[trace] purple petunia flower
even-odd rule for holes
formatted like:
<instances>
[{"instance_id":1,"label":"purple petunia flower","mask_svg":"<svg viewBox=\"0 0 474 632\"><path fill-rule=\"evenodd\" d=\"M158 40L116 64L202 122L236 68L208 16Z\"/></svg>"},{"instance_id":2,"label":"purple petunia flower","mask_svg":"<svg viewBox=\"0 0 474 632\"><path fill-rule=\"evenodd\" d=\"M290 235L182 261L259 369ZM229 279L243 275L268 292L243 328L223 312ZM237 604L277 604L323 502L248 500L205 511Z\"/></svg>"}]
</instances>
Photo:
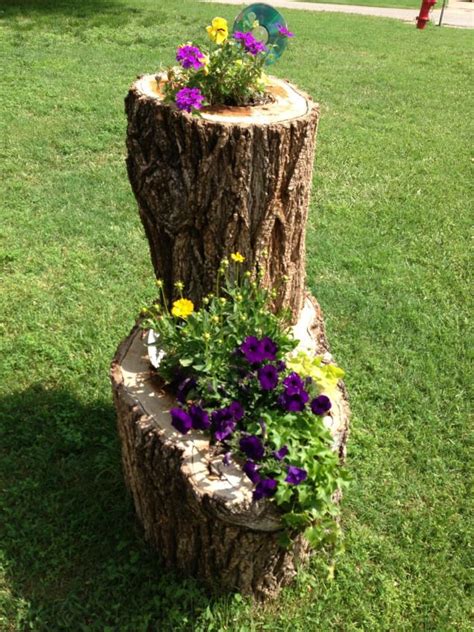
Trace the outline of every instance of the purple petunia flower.
<instances>
[{"instance_id":1,"label":"purple petunia flower","mask_svg":"<svg viewBox=\"0 0 474 632\"><path fill-rule=\"evenodd\" d=\"M217 426L214 433L215 439L219 441L222 441L230 436L234 432L236 424L234 421L221 421Z\"/></svg>"},{"instance_id":2,"label":"purple petunia flower","mask_svg":"<svg viewBox=\"0 0 474 632\"><path fill-rule=\"evenodd\" d=\"M192 425L192 420L190 416L187 412L180 408L174 408L170 410L170 412L172 418L171 425L179 432L184 435L191 429Z\"/></svg>"},{"instance_id":3,"label":"purple petunia flower","mask_svg":"<svg viewBox=\"0 0 474 632\"><path fill-rule=\"evenodd\" d=\"M279 34L284 36L285 37L289 38L294 37L294 33L290 32L286 26L279 24L278 23L277 27Z\"/></svg>"},{"instance_id":4,"label":"purple petunia flower","mask_svg":"<svg viewBox=\"0 0 474 632\"><path fill-rule=\"evenodd\" d=\"M181 110L185 111L190 112L194 109L200 109L205 98L204 96L198 88L192 88L184 87L176 93L175 100L177 107Z\"/></svg>"},{"instance_id":5,"label":"purple petunia flower","mask_svg":"<svg viewBox=\"0 0 474 632\"><path fill-rule=\"evenodd\" d=\"M260 500L261 498L273 496L276 492L277 485L277 481L273 479L261 479L257 484L255 489L253 493L253 500L256 501Z\"/></svg>"},{"instance_id":6,"label":"purple petunia flower","mask_svg":"<svg viewBox=\"0 0 474 632\"><path fill-rule=\"evenodd\" d=\"M250 460L257 461L262 459L264 455L265 451L264 447L260 438L254 435L240 438L239 444L240 448L246 455Z\"/></svg>"},{"instance_id":7,"label":"purple petunia flower","mask_svg":"<svg viewBox=\"0 0 474 632\"><path fill-rule=\"evenodd\" d=\"M288 473L286 479L285 477L285 482L294 485L298 485L302 482L307 478L307 471L302 468L290 465L288 468Z\"/></svg>"},{"instance_id":8,"label":"purple petunia flower","mask_svg":"<svg viewBox=\"0 0 474 632\"><path fill-rule=\"evenodd\" d=\"M328 412L332 408L332 404L330 400L327 396L323 395L319 395L319 396L313 399L310 404L312 412L317 415L323 415Z\"/></svg>"},{"instance_id":9,"label":"purple petunia flower","mask_svg":"<svg viewBox=\"0 0 474 632\"><path fill-rule=\"evenodd\" d=\"M204 56L198 47L190 45L183 45L177 49L176 60L181 63L182 67L186 69L193 68L197 70L204 66Z\"/></svg>"},{"instance_id":10,"label":"purple petunia flower","mask_svg":"<svg viewBox=\"0 0 474 632\"><path fill-rule=\"evenodd\" d=\"M245 412L244 409L241 404L237 401L233 401L228 407L235 421L240 421L243 417Z\"/></svg>"},{"instance_id":11,"label":"purple petunia flower","mask_svg":"<svg viewBox=\"0 0 474 632\"><path fill-rule=\"evenodd\" d=\"M261 480L261 476L258 472L258 466L251 461L247 461L243 467L243 471L254 484L257 484Z\"/></svg>"},{"instance_id":12,"label":"purple petunia flower","mask_svg":"<svg viewBox=\"0 0 474 632\"><path fill-rule=\"evenodd\" d=\"M234 417L232 412L229 407L223 407L225 408L218 409L213 412L211 416L212 418L212 422L215 423L222 421L233 421Z\"/></svg>"},{"instance_id":13,"label":"purple petunia flower","mask_svg":"<svg viewBox=\"0 0 474 632\"><path fill-rule=\"evenodd\" d=\"M290 412L299 412L303 411L306 403L309 399L309 396L307 392L303 390L302 391L291 394L286 391L279 396L278 401L281 407Z\"/></svg>"},{"instance_id":14,"label":"purple petunia flower","mask_svg":"<svg viewBox=\"0 0 474 632\"><path fill-rule=\"evenodd\" d=\"M280 360L276 364L277 371L280 372L284 371L286 368L286 364L285 362Z\"/></svg>"},{"instance_id":15,"label":"purple petunia flower","mask_svg":"<svg viewBox=\"0 0 474 632\"><path fill-rule=\"evenodd\" d=\"M261 341L254 336L247 336L243 342L240 346L240 349L249 363L254 364L262 362L264 359L264 354L262 348Z\"/></svg>"},{"instance_id":16,"label":"purple petunia flower","mask_svg":"<svg viewBox=\"0 0 474 632\"><path fill-rule=\"evenodd\" d=\"M298 393L304 389L304 383L300 376L297 373L293 372L286 377L283 381L283 385L285 386L285 390L286 394L291 395Z\"/></svg>"},{"instance_id":17,"label":"purple petunia flower","mask_svg":"<svg viewBox=\"0 0 474 632\"><path fill-rule=\"evenodd\" d=\"M266 391L273 390L277 386L278 382L278 372L275 366L270 364L262 367L258 370L258 378L260 385L261 389Z\"/></svg>"},{"instance_id":18,"label":"purple petunia flower","mask_svg":"<svg viewBox=\"0 0 474 632\"><path fill-rule=\"evenodd\" d=\"M176 398L180 403L185 404L187 396L192 389L196 387L197 383L195 379L189 377L181 381L177 389Z\"/></svg>"},{"instance_id":19,"label":"purple petunia flower","mask_svg":"<svg viewBox=\"0 0 474 632\"><path fill-rule=\"evenodd\" d=\"M272 361L276 359L276 354L278 350L278 346L270 337L266 336L260 341L263 355L264 353L264 359Z\"/></svg>"},{"instance_id":20,"label":"purple petunia flower","mask_svg":"<svg viewBox=\"0 0 474 632\"><path fill-rule=\"evenodd\" d=\"M191 405L188 411L192 421L192 426L194 429L205 430L210 427L211 423L209 416L206 410L199 406L195 405Z\"/></svg>"},{"instance_id":21,"label":"purple petunia flower","mask_svg":"<svg viewBox=\"0 0 474 632\"><path fill-rule=\"evenodd\" d=\"M280 449L273 452L273 456L278 460L281 461L288 454L289 450L287 445L283 445Z\"/></svg>"},{"instance_id":22,"label":"purple petunia flower","mask_svg":"<svg viewBox=\"0 0 474 632\"><path fill-rule=\"evenodd\" d=\"M249 32L246 33L242 32L235 32L233 36L236 40L240 42L247 52L255 56L258 54L267 50L263 42L259 41Z\"/></svg>"},{"instance_id":23,"label":"purple petunia flower","mask_svg":"<svg viewBox=\"0 0 474 632\"><path fill-rule=\"evenodd\" d=\"M216 410L212 413L211 417L214 434L216 440L221 441L229 437L235 429L236 422L229 406L225 408Z\"/></svg>"}]
</instances>

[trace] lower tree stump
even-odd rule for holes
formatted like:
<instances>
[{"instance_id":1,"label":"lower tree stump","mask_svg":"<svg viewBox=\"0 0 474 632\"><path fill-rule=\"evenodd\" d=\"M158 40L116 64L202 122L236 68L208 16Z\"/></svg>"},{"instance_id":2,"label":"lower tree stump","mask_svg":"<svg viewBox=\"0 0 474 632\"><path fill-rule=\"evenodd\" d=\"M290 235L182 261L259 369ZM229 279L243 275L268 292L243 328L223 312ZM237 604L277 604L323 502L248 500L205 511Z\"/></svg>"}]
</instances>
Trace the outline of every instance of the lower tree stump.
<instances>
[{"instance_id":1,"label":"lower tree stump","mask_svg":"<svg viewBox=\"0 0 474 632\"><path fill-rule=\"evenodd\" d=\"M237 591L262 599L275 597L282 586L288 585L295 576L297 566L309 558L309 548L303 537L298 535L291 550L283 550L278 542L282 527L276 506L267 500L252 503L252 484L237 464L223 465L222 454L213 454L202 434L193 430L184 437L171 426L170 408L175 407L175 400L161 389L149 361L144 333L136 326L119 347L111 367L111 377L121 442L124 474L146 539L159 553L166 566L199 578L210 591L226 592ZM326 356L325 361L331 361L320 310L315 300L307 296L299 319L294 329L301 347ZM343 461L348 433L349 411L345 389L342 383L332 397L333 406L325 421L333 436L333 447Z\"/></svg>"}]
</instances>

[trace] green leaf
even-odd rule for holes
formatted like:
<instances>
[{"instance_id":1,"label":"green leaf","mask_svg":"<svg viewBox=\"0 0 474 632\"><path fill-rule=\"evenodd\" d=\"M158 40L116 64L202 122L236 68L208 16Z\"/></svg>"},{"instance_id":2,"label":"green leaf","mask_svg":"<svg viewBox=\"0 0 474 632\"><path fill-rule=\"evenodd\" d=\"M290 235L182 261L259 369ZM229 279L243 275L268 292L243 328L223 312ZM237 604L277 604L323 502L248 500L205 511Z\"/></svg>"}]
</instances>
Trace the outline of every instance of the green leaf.
<instances>
[{"instance_id":1,"label":"green leaf","mask_svg":"<svg viewBox=\"0 0 474 632\"><path fill-rule=\"evenodd\" d=\"M319 527L315 526L311 526L304 530L304 535L312 547L316 548L320 545L324 538L324 531Z\"/></svg>"},{"instance_id":2,"label":"green leaf","mask_svg":"<svg viewBox=\"0 0 474 632\"><path fill-rule=\"evenodd\" d=\"M195 370L200 372L204 370L206 367L206 365L201 363L202 364L197 363L199 364L194 364L192 365ZM183 365L186 366L188 365Z\"/></svg>"},{"instance_id":3,"label":"green leaf","mask_svg":"<svg viewBox=\"0 0 474 632\"><path fill-rule=\"evenodd\" d=\"M279 535L278 540L278 544L283 548L287 550L291 547L292 543L292 540L287 530L283 530Z\"/></svg>"},{"instance_id":4,"label":"green leaf","mask_svg":"<svg viewBox=\"0 0 474 632\"><path fill-rule=\"evenodd\" d=\"M192 365L193 363L193 359L191 358L180 358L179 360L179 364L184 367L187 367Z\"/></svg>"}]
</instances>

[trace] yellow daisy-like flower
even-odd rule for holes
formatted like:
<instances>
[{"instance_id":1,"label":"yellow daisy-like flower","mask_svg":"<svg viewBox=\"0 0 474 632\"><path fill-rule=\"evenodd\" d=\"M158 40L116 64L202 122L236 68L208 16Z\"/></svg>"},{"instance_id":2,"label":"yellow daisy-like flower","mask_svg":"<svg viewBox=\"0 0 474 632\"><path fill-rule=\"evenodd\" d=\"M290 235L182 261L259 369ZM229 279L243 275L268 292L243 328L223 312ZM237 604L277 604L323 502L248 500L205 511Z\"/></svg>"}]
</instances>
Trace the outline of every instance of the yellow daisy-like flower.
<instances>
[{"instance_id":1,"label":"yellow daisy-like flower","mask_svg":"<svg viewBox=\"0 0 474 632\"><path fill-rule=\"evenodd\" d=\"M237 253L233 253L230 255L232 260L233 261L237 263L242 263L245 261L245 257L239 252L235 252Z\"/></svg>"},{"instance_id":2,"label":"yellow daisy-like flower","mask_svg":"<svg viewBox=\"0 0 474 632\"><path fill-rule=\"evenodd\" d=\"M171 312L173 316L185 319L194 311L194 306L191 300L185 299L179 299L173 303Z\"/></svg>"},{"instance_id":3,"label":"yellow daisy-like flower","mask_svg":"<svg viewBox=\"0 0 474 632\"><path fill-rule=\"evenodd\" d=\"M206 27L206 30L210 39L219 45L223 43L228 37L228 22L223 18L217 17L212 20L211 25Z\"/></svg>"}]
</instances>

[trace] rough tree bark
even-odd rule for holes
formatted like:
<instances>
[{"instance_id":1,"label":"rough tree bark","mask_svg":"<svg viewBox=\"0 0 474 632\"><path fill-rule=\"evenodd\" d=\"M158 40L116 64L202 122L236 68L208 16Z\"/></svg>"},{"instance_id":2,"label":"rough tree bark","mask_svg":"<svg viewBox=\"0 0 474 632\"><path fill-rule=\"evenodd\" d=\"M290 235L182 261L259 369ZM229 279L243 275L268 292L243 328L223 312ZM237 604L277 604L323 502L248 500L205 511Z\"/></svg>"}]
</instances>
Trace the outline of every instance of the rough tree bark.
<instances>
[{"instance_id":1,"label":"rough tree bark","mask_svg":"<svg viewBox=\"0 0 474 632\"><path fill-rule=\"evenodd\" d=\"M276 507L267 500L252 503L252 485L238 465L223 466L222 455L212 455L208 441L195 430L183 437L171 427L169 411L175 404L175 400L161 390L148 359L142 332L136 327L119 348L111 368L111 375L121 443L125 480L133 498L137 514L144 528L145 537L158 552L166 565L197 577L212 592L238 591L262 599L276 596L282 586L289 584L295 575L297 566L308 558L307 544L301 536L295 538L293 548L285 551L278 542L282 527ZM315 301L308 297L295 328L301 347L325 355L325 360L330 361L321 313ZM333 449L344 459L348 428L348 409L345 391L342 385L332 397L333 407L324 420L333 435Z\"/></svg>"},{"instance_id":2,"label":"rough tree bark","mask_svg":"<svg viewBox=\"0 0 474 632\"><path fill-rule=\"evenodd\" d=\"M128 150L127 165L129 178L138 203L140 215L147 236L156 277L163 279L167 295L171 297L174 282L183 281L187 296L199 306L203 296L212 291L220 261L225 254L238 251L246 257L248 268L254 270L260 265L265 271L264 284L279 289L274 308L285 306L291 308L295 323L303 304L305 285L305 232L313 166L315 139L320 107L289 83L273 78L269 87L273 103L255 107L204 110L201 118L182 112L162 102L159 78L146 74L133 84L126 99L126 111L128 119L127 146ZM289 278L286 284L280 283L284 274Z\"/></svg>"}]
</instances>

